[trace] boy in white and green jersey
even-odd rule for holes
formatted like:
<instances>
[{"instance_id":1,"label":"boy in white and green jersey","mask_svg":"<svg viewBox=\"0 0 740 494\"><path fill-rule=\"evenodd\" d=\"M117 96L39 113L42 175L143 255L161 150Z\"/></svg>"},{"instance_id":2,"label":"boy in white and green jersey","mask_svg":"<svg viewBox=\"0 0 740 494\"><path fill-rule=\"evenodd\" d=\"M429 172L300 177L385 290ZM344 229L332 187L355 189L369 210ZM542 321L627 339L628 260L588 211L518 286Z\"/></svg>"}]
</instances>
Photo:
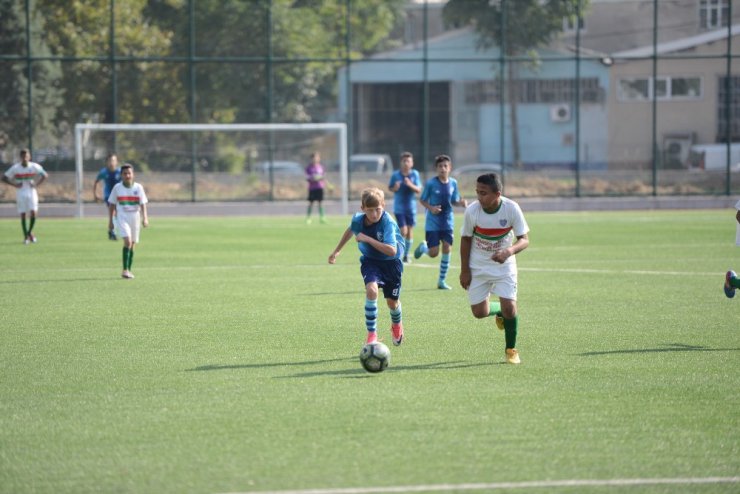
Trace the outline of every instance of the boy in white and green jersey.
<instances>
[{"instance_id":1,"label":"boy in white and green jersey","mask_svg":"<svg viewBox=\"0 0 740 494\"><path fill-rule=\"evenodd\" d=\"M122 277L128 279L135 278L131 271L135 244L139 242L140 226L148 227L148 219L147 206L148 200L142 185L134 181L134 173L132 165L124 164L121 168L121 181L114 186L109 196L108 201L110 211L109 230L113 230L115 222L116 229L124 244L122 253L123 265Z\"/></svg>"},{"instance_id":2,"label":"boy in white and green jersey","mask_svg":"<svg viewBox=\"0 0 740 494\"><path fill-rule=\"evenodd\" d=\"M21 161L13 165L6 171L1 180L6 183L17 189L16 194L17 209L20 215L24 238L24 244L36 243L36 238L32 232L34 227L38 209L39 200L36 188L49 176L40 164L31 161L31 150L23 148L20 152ZM27 216L30 216L30 223L27 227Z\"/></svg>"},{"instance_id":3,"label":"boy in white and green jersey","mask_svg":"<svg viewBox=\"0 0 740 494\"><path fill-rule=\"evenodd\" d=\"M507 363L520 364L520 359L515 345L518 329L517 294L517 267L515 254L527 248L529 227L518 204L501 195L502 185L498 174L491 173L479 176L476 185L477 200L467 207L461 232L461 265L460 282L462 287L467 290L472 313L477 318L496 317L496 325L505 332L505 355ZM491 294L498 296L499 302L489 302Z\"/></svg>"}]
</instances>

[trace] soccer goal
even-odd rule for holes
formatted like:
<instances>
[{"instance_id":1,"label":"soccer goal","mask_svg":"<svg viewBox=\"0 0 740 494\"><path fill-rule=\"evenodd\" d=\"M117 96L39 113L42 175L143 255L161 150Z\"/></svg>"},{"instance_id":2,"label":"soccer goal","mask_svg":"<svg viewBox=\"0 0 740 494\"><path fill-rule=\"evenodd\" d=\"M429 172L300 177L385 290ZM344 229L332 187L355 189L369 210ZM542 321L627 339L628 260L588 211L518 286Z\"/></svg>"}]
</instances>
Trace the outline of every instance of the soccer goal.
<instances>
[{"instance_id":1,"label":"soccer goal","mask_svg":"<svg viewBox=\"0 0 740 494\"><path fill-rule=\"evenodd\" d=\"M340 200L343 215L349 212L347 128L345 123L266 123L262 124L76 124L75 129L75 174L77 215L83 218L86 205L93 201L93 185L110 152L116 152L120 164L129 163L134 165L137 180L144 184L150 200L159 202L206 201L260 201L305 200L308 194L304 170L313 152L320 152L328 184L325 193L326 200Z\"/></svg>"}]
</instances>

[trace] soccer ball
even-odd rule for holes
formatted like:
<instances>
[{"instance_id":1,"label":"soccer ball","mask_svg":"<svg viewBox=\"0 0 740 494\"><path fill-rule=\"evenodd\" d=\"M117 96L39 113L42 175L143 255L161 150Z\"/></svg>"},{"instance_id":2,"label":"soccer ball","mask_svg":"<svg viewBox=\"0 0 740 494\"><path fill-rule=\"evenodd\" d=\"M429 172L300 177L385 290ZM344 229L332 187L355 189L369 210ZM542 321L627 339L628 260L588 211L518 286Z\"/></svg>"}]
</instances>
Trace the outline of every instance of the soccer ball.
<instances>
[{"instance_id":1,"label":"soccer ball","mask_svg":"<svg viewBox=\"0 0 740 494\"><path fill-rule=\"evenodd\" d=\"M390 362L390 358L391 356L389 348L384 344L380 342L375 342L364 345L359 355L361 364L366 371L372 373L376 373L381 372L387 368Z\"/></svg>"}]
</instances>

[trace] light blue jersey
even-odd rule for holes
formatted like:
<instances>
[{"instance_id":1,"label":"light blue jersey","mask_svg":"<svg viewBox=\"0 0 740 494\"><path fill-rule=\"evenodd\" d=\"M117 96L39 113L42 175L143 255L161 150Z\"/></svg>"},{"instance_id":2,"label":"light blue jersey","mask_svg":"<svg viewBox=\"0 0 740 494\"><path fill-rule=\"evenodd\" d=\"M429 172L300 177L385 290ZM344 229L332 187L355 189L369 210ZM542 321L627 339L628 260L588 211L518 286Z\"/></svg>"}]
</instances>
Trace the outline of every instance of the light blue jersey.
<instances>
[{"instance_id":1,"label":"light blue jersey","mask_svg":"<svg viewBox=\"0 0 740 494\"><path fill-rule=\"evenodd\" d=\"M433 206L441 206L442 210L439 214L432 214L428 209L426 214L425 231L448 231L454 229L454 217L453 204L461 201L456 179L450 177L447 183L442 183L437 176L427 181L421 195L421 200Z\"/></svg>"},{"instance_id":2,"label":"light blue jersey","mask_svg":"<svg viewBox=\"0 0 740 494\"><path fill-rule=\"evenodd\" d=\"M380 260L390 260L403 258L404 252L404 239L396 222L388 212L384 211L379 221L369 225L365 225L365 213L357 213L352 217L350 228L352 232L356 235L363 233L385 244L396 246L396 252L395 256L388 256L377 250L369 244L365 242L358 242L358 246L363 256L369 259Z\"/></svg>"},{"instance_id":3,"label":"light blue jersey","mask_svg":"<svg viewBox=\"0 0 740 494\"><path fill-rule=\"evenodd\" d=\"M394 194L394 207L393 211L395 215L404 214L416 215L417 211L417 199L416 192L404 184L404 177L400 170L396 170L392 175L389 182L389 187L393 187L396 183L400 183L400 187ZM412 183L417 186L421 186L421 179L418 171L411 169L408 176Z\"/></svg>"}]
</instances>

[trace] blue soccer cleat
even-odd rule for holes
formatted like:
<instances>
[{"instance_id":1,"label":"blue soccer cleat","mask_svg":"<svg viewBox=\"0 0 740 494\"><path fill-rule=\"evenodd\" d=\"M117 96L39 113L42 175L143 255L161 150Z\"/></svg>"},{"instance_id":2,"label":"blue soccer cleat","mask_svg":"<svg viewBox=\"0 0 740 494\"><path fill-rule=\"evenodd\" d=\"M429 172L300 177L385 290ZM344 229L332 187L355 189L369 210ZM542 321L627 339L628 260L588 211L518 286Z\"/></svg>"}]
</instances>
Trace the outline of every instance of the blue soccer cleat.
<instances>
[{"instance_id":1,"label":"blue soccer cleat","mask_svg":"<svg viewBox=\"0 0 740 494\"><path fill-rule=\"evenodd\" d=\"M419 259L419 258L428 251L426 242L421 242L417 247L414 252L414 257L415 259Z\"/></svg>"}]
</instances>

